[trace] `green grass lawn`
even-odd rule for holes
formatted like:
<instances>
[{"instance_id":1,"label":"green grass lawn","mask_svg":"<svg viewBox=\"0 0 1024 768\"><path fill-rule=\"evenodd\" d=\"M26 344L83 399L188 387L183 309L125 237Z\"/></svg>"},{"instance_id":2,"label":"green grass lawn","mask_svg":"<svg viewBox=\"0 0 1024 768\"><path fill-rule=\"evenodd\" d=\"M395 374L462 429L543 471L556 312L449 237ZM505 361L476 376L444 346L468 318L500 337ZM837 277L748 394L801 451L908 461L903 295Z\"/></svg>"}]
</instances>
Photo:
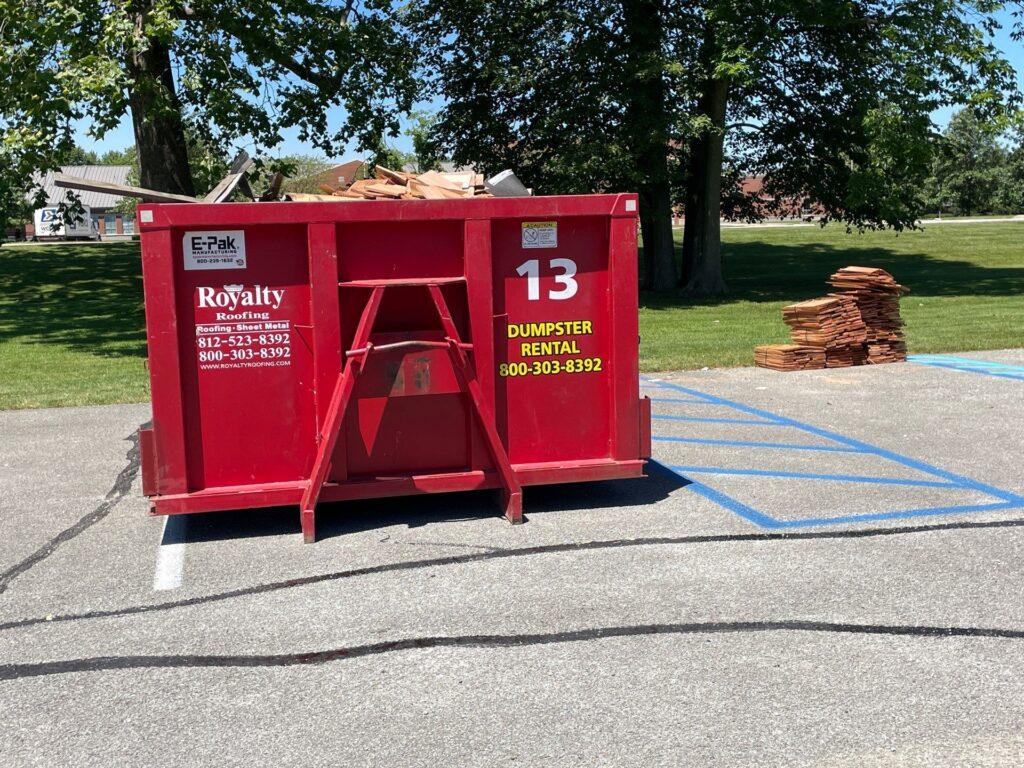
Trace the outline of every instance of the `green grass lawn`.
<instances>
[{"instance_id":1,"label":"green grass lawn","mask_svg":"<svg viewBox=\"0 0 1024 768\"><path fill-rule=\"evenodd\" d=\"M827 293L826 278L837 268L853 264L885 267L913 291L902 303L911 352L959 351L1024 346L1024 223L1013 223L933 225L922 232L848 234L840 227L725 228L724 233L725 272L732 292L725 299L697 302L670 296L644 295L641 299L641 368L646 371L751 364L754 345L788 340L779 310L784 304ZM138 243L100 243L96 244L9 245L0 248L0 409L145 401L148 395Z\"/></svg>"},{"instance_id":2,"label":"green grass lawn","mask_svg":"<svg viewBox=\"0 0 1024 768\"><path fill-rule=\"evenodd\" d=\"M788 341L788 330L781 320L780 308L788 303L824 295L829 289L825 281L838 268L851 265L884 267L913 292L901 301L910 352L949 352L1024 346L1024 222L985 224L937 224L916 232L875 232L847 234L842 227L800 227L728 228L723 230L724 271L731 293L719 301L686 301L675 296L645 295L641 297L641 369L647 371L752 364L754 345Z\"/></svg>"},{"instance_id":3,"label":"green grass lawn","mask_svg":"<svg viewBox=\"0 0 1024 768\"><path fill-rule=\"evenodd\" d=\"M77 244L5 245L0 249L0 409L134 402L148 399L148 375L144 366L146 352L141 273L138 242Z\"/></svg>"}]
</instances>

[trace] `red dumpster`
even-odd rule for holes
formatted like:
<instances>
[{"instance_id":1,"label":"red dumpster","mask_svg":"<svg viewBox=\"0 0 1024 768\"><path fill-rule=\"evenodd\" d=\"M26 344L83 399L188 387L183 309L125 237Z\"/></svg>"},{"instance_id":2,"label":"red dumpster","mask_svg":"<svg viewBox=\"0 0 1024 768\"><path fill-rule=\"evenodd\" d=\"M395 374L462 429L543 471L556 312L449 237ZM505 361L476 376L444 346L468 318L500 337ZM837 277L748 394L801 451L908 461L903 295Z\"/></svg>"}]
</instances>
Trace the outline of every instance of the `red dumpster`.
<instances>
[{"instance_id":1,"label":"red dumpster","mask_svg":"<svg viewBox=\"0 0 1024 768\"><path fill-rule=\"evenodd\" d=\"M153 417L152 428L140 431L144 490L156 515L298 504L304 538L314 540L317 502L491 488L500 490L503 513L512 522L522 521L522 486L641 476L649 448L649 403L638 395L636 199L635 194L489 199L218 204L147 204L139 206Z\"/></svg>"}]
</instances>

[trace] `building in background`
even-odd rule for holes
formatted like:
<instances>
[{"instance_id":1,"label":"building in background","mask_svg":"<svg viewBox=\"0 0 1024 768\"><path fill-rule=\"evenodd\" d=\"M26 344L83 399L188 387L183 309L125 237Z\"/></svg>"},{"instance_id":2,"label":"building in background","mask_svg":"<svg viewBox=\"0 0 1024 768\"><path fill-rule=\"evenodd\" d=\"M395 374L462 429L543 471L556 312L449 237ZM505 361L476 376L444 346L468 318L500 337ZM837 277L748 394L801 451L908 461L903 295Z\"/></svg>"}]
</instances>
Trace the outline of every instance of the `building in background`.
<instances>
[{"instance_id":1,"label":"building in background","mask_svg":"<svg viewBox=\"0 0 1024 768\"><path fill-rule=\"evenodd\" d=\"M75 192L84 208L89 212L94 231L103 239L123 239L136 235L135 214L126 214L113 210L123 198L114 194L76 190ZM61 167L60 172L72 176L116 184L127 185L131 167L127 165L82 165ZM64 202L71 202L67 195L70 190L57 187L53 184L53 172L48 172L40 181L46 197L45 209L52 209ZM45 232L36 232L34 222L25 225L25 235L27 239L51 236ZM37 212L33 220L46 219L44 215Z\"/></svg>"}]
</instances>

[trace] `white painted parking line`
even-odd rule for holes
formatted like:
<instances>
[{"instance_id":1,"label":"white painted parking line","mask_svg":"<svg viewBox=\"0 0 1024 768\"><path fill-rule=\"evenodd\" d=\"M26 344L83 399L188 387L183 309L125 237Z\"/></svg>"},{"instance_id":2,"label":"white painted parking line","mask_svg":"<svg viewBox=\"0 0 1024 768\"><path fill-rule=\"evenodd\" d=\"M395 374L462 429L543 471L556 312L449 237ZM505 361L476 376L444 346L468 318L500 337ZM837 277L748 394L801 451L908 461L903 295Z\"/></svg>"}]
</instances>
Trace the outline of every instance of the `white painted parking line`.
<instances>
[{"instance_id":1,"label":"white painted parking line","mask_svg":"<svg viewBox=\"0 0 1024 768\"><path fill-rule=\"evenodd\" d=\"M188 516L182 515L168 515L165 519L160 545L157 554L153 583L153 591L165 591L175 589L181 586L182 580L185 550L184 534Z\"/></svg>"}]
</instances>

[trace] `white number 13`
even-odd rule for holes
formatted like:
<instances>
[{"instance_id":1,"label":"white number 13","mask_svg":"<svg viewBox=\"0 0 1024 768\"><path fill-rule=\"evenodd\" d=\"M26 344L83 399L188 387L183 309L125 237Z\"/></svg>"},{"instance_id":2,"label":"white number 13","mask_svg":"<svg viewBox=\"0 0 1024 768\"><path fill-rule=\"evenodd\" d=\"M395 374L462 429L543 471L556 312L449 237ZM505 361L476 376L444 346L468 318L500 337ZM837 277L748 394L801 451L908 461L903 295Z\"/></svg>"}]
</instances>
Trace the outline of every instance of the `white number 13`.
<instances>
[{"instance_id":1,"label":"white number 13","mask_svg":"<svg viewBox=\"0 0 1024 768\"><path fill-rule=\"evenodd\" d=\"M564 300L572 298L578 291L578 282L574 279L577 271L576 263L570 259L562 258L556 258L549 261L549 267L554 270L561 270L561 274L556 274L554 278L556 283L563 287L557 290L549 290L548 298L552 300ZM521 276L527 276L527 298L532 301L540 299L540 264L538 259L531 259L520 265L515 272Z\"/></svg>"}]
</instances>

